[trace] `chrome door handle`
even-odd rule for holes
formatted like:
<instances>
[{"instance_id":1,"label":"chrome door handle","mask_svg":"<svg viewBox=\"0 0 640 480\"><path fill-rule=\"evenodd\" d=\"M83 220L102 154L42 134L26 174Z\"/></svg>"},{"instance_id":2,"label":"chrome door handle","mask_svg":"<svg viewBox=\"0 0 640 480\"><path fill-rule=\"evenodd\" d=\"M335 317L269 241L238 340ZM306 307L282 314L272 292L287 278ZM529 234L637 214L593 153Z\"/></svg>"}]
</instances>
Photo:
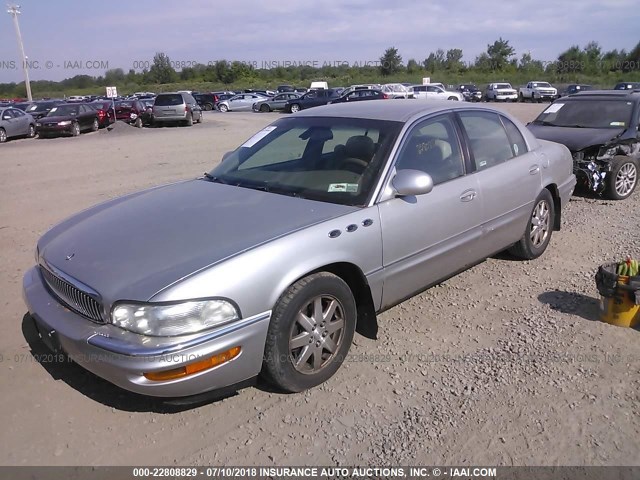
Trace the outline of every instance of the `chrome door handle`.
<instances>
[{"instance_id":1,"label":"chrome door handle","mask_svg":"<svg viewBox=\"0 0 640 480\"><path fill-rule=\"evenodd\" d=\"M540 168L538 165L534 165L530 167L529 172L531 175L535 175L539 173L540 172Z\"/></svg>"},{"instance_id":2,"label":"chrome door handle","mask_svg":"<svg viewBox=\"0 0 640 480\"><path fill-rule=\"evenodd\" d=\"M473 200L474 200L477 195L477 192L473 190L470 190L463 192L459 199L463 202L469 202Z\"/></svg>"}]
</instances>

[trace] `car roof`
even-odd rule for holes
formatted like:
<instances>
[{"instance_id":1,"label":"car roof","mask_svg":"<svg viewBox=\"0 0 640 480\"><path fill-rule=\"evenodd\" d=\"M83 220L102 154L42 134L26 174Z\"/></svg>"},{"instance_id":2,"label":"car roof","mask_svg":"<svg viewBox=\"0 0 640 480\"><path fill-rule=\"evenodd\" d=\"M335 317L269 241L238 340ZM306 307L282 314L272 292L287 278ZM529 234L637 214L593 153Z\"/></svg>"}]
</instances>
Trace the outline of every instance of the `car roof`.
<instances>
[{"instance_id":1,"label":"car roof","mask_svg":"<svg viewBox=\"0 0 640 480\"><path fill-rule=\"evenodd\" d=\"M361 102L334 104L301 111L295 114L296 116L317 117L334 117L372 119L405 122L420 114L424 115L432 113L445 112L454 109L483 109L499 112L491 107L473 105L468 102L461 103L444 100L440 101L435 100L431 102L410 101L404 102L389 101L385 102Z\"/></svg>"},{"instance_id":2,"label":"car roof","mask_svg":"<svg viewBox=\"0 0 640 480\"><path fill-rule=\"evenodd\" d=\"M565 98L598 98L621 99L632 100L636 101L640 100L640 90L589 90L572 94Z\"/></svg>"}]
</instances>

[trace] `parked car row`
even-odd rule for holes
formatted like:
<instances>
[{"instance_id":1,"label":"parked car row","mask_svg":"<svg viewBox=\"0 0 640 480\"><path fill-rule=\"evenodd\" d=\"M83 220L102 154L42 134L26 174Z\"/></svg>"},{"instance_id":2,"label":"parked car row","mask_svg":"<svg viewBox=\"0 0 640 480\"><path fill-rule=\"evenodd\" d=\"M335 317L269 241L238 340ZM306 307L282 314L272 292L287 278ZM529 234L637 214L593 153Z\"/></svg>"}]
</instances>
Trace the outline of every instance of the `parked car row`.
<instances>
[{"instance_id":1,"label":"parked car row","mask_svg":"<svg viewBox=\"0 0 640 480\"><path fill-rule=\"evenodd\" d=\"M202 122L202 108L192 94L175 92L173 93L163 93L151 98L103 99L90 102L83 102L63 100L51 100L31 102L23 111L12 104L8 106L0 106L0 144L13 137L33 137L46 138L58 136L77 136L84 132L108 127L117 121L121 121L139 128L146 126L176 124L188 126Z\"/></svg>"}]
</instances>

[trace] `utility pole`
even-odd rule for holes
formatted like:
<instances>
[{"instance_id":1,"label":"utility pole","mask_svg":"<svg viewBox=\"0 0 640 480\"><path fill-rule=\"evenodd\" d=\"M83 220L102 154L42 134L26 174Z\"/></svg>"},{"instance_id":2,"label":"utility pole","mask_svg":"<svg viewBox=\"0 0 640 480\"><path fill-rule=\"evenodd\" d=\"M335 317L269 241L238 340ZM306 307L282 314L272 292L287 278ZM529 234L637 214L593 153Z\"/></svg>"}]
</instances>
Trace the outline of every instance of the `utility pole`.
<instances>
[{"instance_id":1,"label":"utility pole","mask_svg":"<svg viewBox=\"0 0 640 480\"><path fill-rule=\"evenodd\" d=\"M23 43L18 21L18 15L21 14L20 7L19 5L15 5L7 4L8 9L7 12L12 15L19 47L24 74L26 90L28 101L32 101L32 96L29 75L27 61L27 59L25 55Z\"/></svg>"}]
</instances>

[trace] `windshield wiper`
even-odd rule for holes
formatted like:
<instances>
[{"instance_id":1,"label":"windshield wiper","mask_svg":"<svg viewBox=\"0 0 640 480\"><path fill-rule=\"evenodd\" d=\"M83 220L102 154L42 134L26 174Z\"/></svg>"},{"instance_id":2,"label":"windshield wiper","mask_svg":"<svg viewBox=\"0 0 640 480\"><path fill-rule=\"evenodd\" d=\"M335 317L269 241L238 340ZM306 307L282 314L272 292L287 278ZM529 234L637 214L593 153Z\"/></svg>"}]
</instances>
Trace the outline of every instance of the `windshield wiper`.
<instances>
[{"instance_id":1,"label":"windshield wiper","mask_svg":"<svg viewBox=\"0 0 640 480\"><path fill-rule=\"evenodd\" d=\"M228 182L224 180L219 177L214 176L206 172L203 174L203 178L207 179L207 180L215 183L228 184Z\"/></svg>"},{"instance_id":2,"label":"windshield wiper","mask_svg":"<svg viewBox=\"0 0 640 480\"><path fill-rule=\"evenodd\" d=\"M568 125L561 125L562 127L571 128L592 128L587 126L579 124L570 124Z\"/></svg>"}]
</instances>

